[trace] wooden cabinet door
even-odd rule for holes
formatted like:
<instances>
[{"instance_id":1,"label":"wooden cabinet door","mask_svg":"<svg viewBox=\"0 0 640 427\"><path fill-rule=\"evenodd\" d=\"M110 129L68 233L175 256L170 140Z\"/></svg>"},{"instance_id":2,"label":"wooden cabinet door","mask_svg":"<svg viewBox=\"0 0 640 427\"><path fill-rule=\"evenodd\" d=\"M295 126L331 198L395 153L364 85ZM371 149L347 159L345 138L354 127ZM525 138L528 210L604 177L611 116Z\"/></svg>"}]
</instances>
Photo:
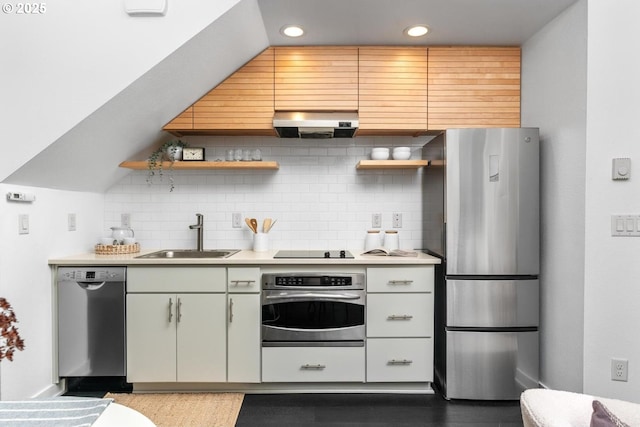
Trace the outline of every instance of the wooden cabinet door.
<instances>
[{"instance_id":1,"label":"wooden cabinet door","mask_svg":"<svg viewBox=\"0 0 640 427\"><path fill-rule=\"evenodd\" d=\"M427 47L359 47L359 125L358 135L403 134L416 134L427 131Z\"/></svg>"},{"instance_id":2,"label":"wooden cabinet door","mask_svg":"<svg viewBox=\"0 0 640 427\"><path fill-rule=\"evenodd\" d=\"M285 111L308 110L322 111L331 110L350 110L354 111L358 109L358 47L341 47L275 47L275 110Z\"/></svg>"},{"instance_id":3,"label":"wooden cabinet door","mask_svg":"<svg viewBox=\"0 0 640 427\"><path fill-rule=\"evenodd\" d=\"M260 332L261 322L260 294L228 294L228 301L228 376L228 382L249 383L259 383L261 379L261 367L260 363L261 345L261 336Z\"/></svg>"},{"instance_id":4,"label":"wooden cabinet door","mask_svg":"<svg viewBox=\"0 0 640 427\"><path fill-rule=\"evenodd\" d=\"M175 294L127 294L126 299L127 305L126 309L127 315L126 329L127 333L127 382L176 382L176 318L175 314L176 298Z\"/></svg>"},{"instance_id":5,"label":"wooden cabinet door","mask_svg":"<svg viewBox=\"0 0 640 427\"><path fill-rule=\"evenodd\" d=\"M428 53L428 129L433 130L443 130L449 128L480 127L520 127L520 86L521 52L520 47L430 47Z\"/></svg>"},{"instance_id":6,"label":"wooden cabinet door","mask_svg":"<svg viewBox=\"0 0 640 427\"><path fill-rule=\"evenodd\" d=\"M226 332L225 328L226 294L178 294L176 311L177 343L177 382L226 382Z\"/></svg>"},{"instance_id":7,"label":"wooden cabinet door","mask_svg":"<svg viewBox=\"0 0 640 427\"><path fill-rule=\"evenodd\" d=\"M272 123L274 110L274 59L273 48L269 48L250 61L205 95L177 117L162 128L177 135L188 134L231 134L235 131L241 134L270 135L274 134ZM192 126L188 127L188 119L192 119Z\"/></svg>"}]
</instances>

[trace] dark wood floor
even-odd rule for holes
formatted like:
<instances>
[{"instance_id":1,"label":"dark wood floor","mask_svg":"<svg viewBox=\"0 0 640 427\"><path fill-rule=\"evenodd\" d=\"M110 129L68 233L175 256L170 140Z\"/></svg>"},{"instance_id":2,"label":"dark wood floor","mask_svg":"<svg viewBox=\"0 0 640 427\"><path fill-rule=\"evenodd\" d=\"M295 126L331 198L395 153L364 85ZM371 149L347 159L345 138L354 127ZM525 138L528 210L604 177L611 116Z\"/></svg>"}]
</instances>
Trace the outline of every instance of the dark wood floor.
<instances>
[{"instance_id":1,"label":"dark wood floor","mask_svg":"<svg viewBox=\"0 0 640 427\"><path fill-rule=\"evenodd\" d=\"M446 401L439 395L369 394L282 394L278 395L246 395L235 427L265 426L346 427L366 426L373 427L391 426L396 427L422 426L429 427L523 427L519 402Z\"/></svg>"},{"instance_id":2,"label":"dark wood floor","mask_svg":"<svg viewBox=\"0 0 640 427\"><path fill-rule=\"evenodd\" d=\"M438 394L428 395L393 394L246 394L235 427L273 426L286 427L302 426L307 427L388 427L523 427L518 401L447 401ZM69 382L70 388L67 395L94 397L102 397L107 391L116 392L131 392L130 386L122 379L84 379Z\"/></svg>"}]
</instances>

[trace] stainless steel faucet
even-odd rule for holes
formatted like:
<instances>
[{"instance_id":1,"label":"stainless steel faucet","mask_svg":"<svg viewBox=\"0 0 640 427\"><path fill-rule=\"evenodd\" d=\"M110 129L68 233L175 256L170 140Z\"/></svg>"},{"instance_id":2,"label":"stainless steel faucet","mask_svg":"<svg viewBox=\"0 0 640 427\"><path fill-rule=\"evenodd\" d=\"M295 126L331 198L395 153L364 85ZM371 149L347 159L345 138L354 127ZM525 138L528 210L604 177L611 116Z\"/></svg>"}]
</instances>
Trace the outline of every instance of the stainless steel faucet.
<instances>
[{"instance_id":1,"label":"stainless steel faucet","mask_svg":"<svg viewBox=\"0 0 640 427\"><path fill-rule=\"evenodd\" d=\"M203 229L204 231L203 222L203 215L199 213L196 214L197 220L197 224L188 226L191 229L196 229L197 231L197 251L203 251Z\"/></svg>"}]
</instances>

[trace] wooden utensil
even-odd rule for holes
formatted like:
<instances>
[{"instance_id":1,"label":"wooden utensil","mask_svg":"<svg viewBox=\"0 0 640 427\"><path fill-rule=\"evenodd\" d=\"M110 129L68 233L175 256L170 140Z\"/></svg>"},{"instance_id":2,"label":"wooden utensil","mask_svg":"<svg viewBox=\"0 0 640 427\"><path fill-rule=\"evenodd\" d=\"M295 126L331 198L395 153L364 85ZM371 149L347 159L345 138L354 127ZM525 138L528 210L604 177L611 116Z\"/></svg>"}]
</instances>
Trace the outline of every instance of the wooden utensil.
<instances>
[{"instance_id":1,"label":"wooden utensil","mask_svg":"<svg viewBox=\"0 0 640 427\"><path fill-rule=\"evenodd\" d=\"M251 230L255 233L257 233L257 231L253 224L251 219L249 218L245 218L245 222ZM255 220L256 219L252 220L255 221Z\"/></svg>"},{"instance_id":2,"label":"wooden utensil","mask_svg":"<svg viewBox=\"0 0 640 427\"><path fill-rule=\"evenodd\" d=\"M272 221L271 218L265 218L263 222L263 232L267 234L271 226Z\"/></svg>"},{"instance_id":3,"label":"wooden utensil","mask_svg":"<svg viewBox=\"0 0 640 427\"><path fill-rule=\"evenodd\" d=\"M251 218L250 220L254 233L258 233L258 227L257 220L255 218Z\"/></svg>"},{"instance_id":4,"label":"wooden utensil","mask_svg":"<svg viewBox=\"0 0 640 427\"><path fill-rule=\"evenodd\" d=\"M277 221L277 219L275 220L273 220L269 226L266 232L268 233L273 227Z\"/></svg>"}]
</instances>

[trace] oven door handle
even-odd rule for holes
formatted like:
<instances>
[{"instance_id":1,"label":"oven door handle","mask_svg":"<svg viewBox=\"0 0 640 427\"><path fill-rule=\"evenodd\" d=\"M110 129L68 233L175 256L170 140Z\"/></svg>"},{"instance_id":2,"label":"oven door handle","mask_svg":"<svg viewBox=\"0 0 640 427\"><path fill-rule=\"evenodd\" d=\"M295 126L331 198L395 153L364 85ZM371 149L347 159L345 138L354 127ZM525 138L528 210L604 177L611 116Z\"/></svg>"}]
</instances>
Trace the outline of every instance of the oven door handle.
<instances>
[{"instance_id":1,"label":"oven door handle","mask_svg":"<svg viewBox=\"0 0 640 427\"><path fill-rule=\"evenodd\" d=\"M290 299L299 299L320 298L324 300L328 299L341 300L356 300L361 298L361 296L356 294L344 294L322 293L281 293L277 295L269 295L265 297L267 300Z\"/></svg>"}]
</instances>

